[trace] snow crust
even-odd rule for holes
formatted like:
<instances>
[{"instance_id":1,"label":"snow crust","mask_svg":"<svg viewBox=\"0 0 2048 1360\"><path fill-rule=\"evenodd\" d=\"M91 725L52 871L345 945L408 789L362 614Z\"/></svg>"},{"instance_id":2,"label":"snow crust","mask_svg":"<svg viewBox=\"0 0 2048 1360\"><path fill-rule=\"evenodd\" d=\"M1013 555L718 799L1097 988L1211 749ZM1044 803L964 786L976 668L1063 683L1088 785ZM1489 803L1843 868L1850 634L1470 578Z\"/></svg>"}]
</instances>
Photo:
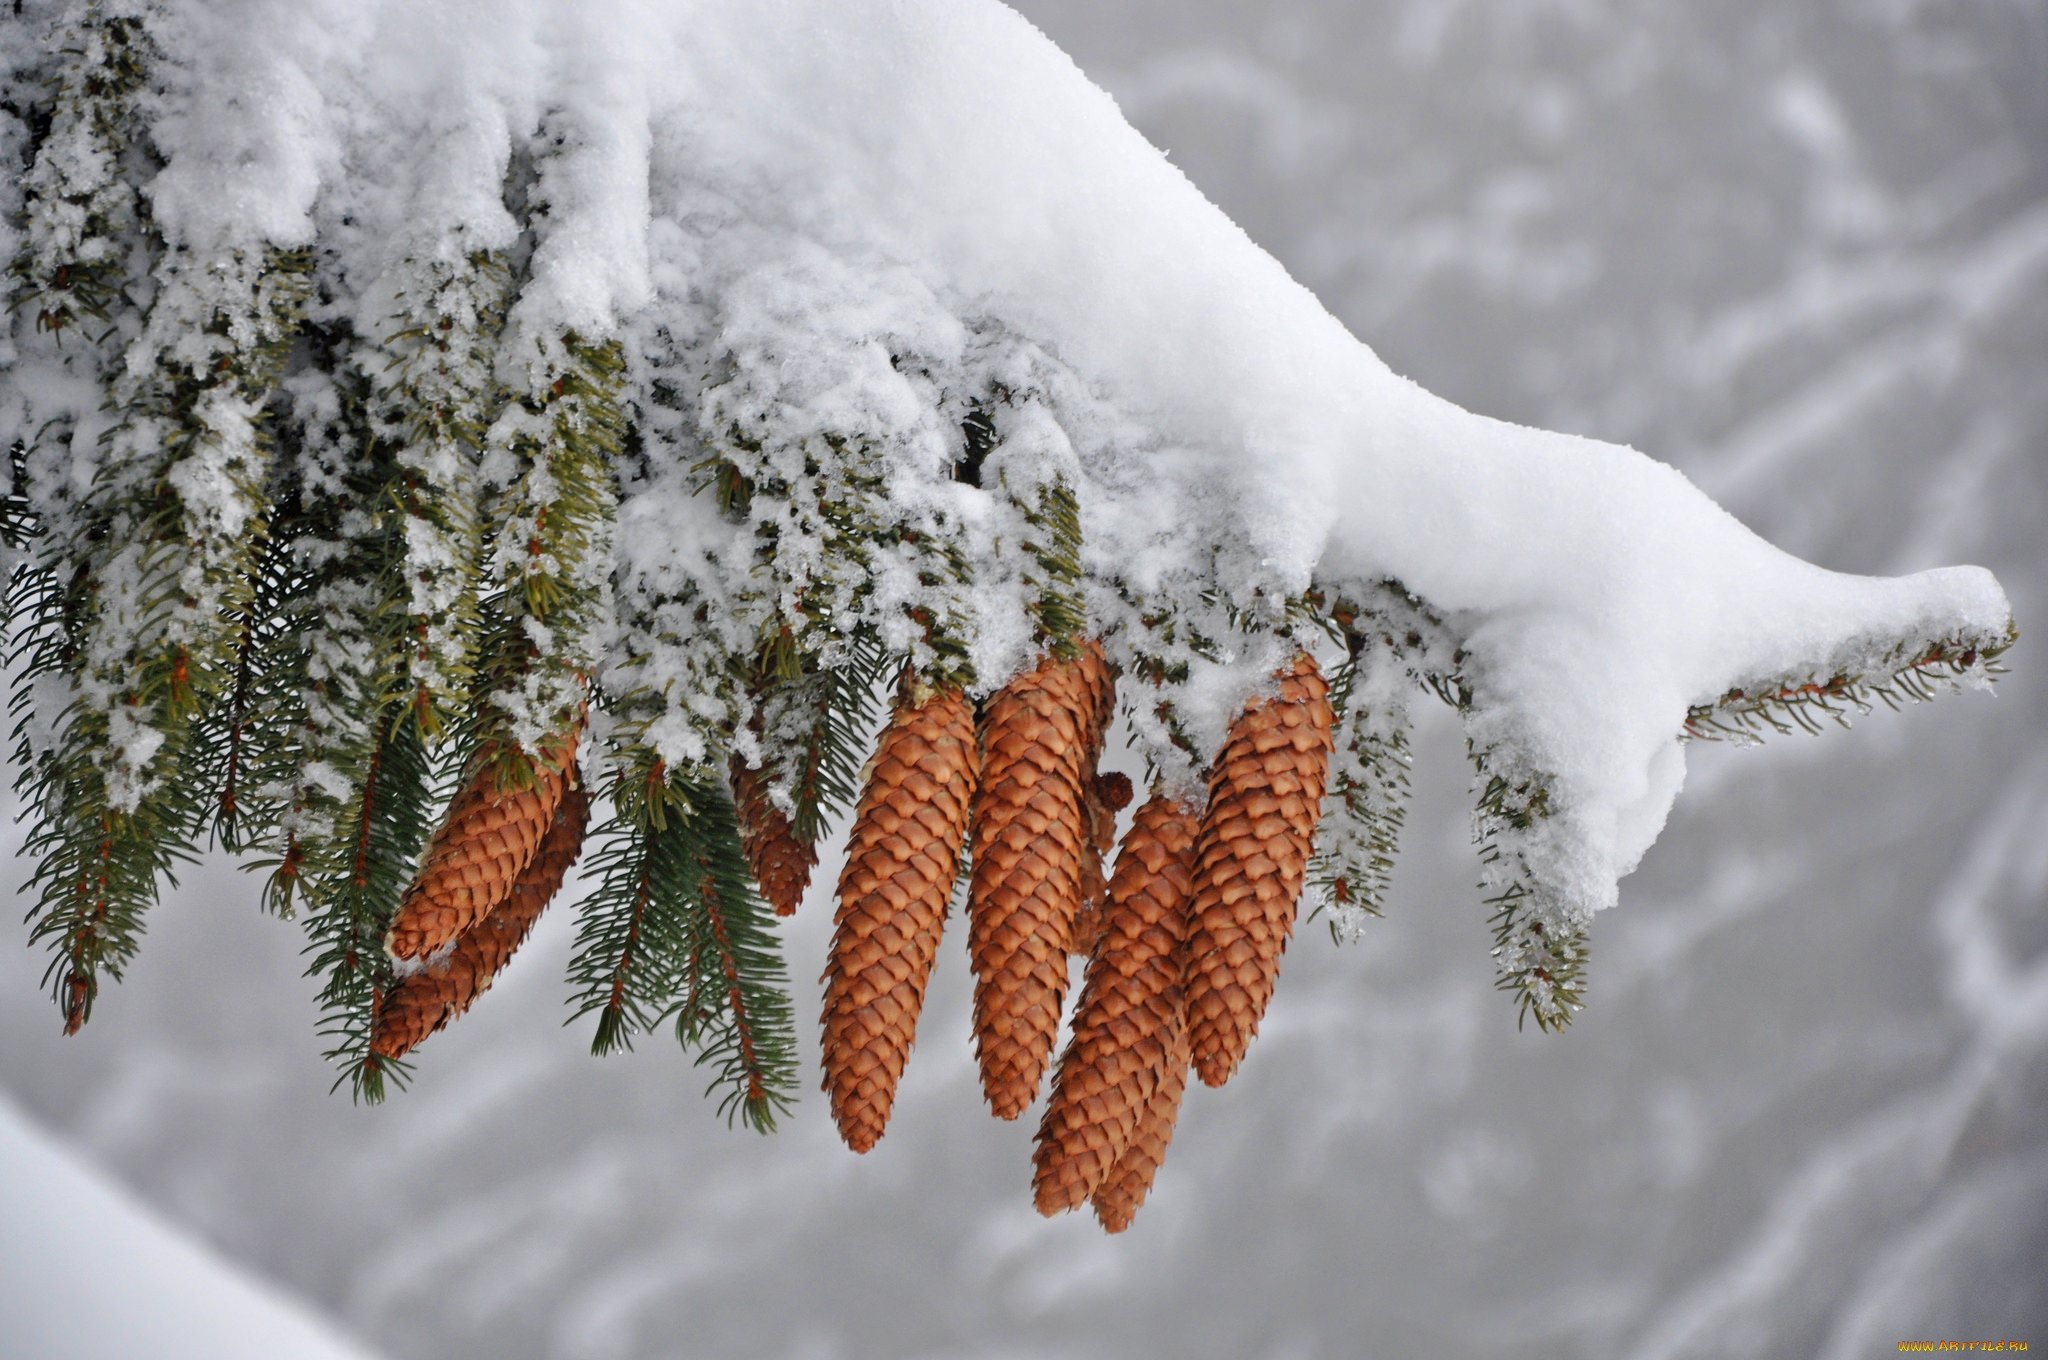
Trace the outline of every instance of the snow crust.
<instances>
[{"instance_id":1,"label":"snow crust","mask_svg":"<svg viewBox=\"0 0 2048 1360\"><path fill-rule=\"evenodd\" d=\"M926 640L903 620L915 603L963 639L985 688L1031 661L1032 639L1014 584L1023 529L1002 496L952 479L963 415L992 391L1007 393L997 471L1012 486L1067 478L1082 504L1091 615L1118 659L1179 645L1172 731L1142 702L1130 714L1137 740L1165 782L1191 787L1236 710L1304 638L1288 624L1284 603L1313 586L1344 596L1393 578L1434 608L1461 640L1471 739L1503 768L1546 781L1554 814L1519 850L1575 917L1604 906L1660 830L1684 774L1679 732L1688 708L1759 680L1855 668L1912 639L2001 640L2010 608L1988 572L1963 567L1886 580L1833 574L1773 549L1668 467L1629 449L1466 413L1393 373L1122 119L1114 103L1026 21L993 0L751 0L747 3L326 1L152 5L163 50L158 173L146 196L166 239L200 252L321 244L323 282L364 338L391 333L408 278L461 243L513 251L526 271L496 362L510 390L533 382L565 331L624 342L649 463L624 489L614 563L620 614L603 675L665 696L641 734L677 762L704 759L704 731L746 717L716 683L717 661L805 600L832 599L839 623L918 656ZM879 477L904 542L852 582L799 494L782 503L774 582L755 570L759 523L734 525L711 513L693 467L738 431L761 470L823 495L854 475ZM5 411L18 430L70 413L80 465L99 455L71 356L21 354ZM982 590L946 593L928 581L933 542L961 544ZM1216 643L1205 650L1164 642L1140 620L1163 609ZM527 239L507 209L507 179L539 206Z\"/></svg>"}]
</instances>

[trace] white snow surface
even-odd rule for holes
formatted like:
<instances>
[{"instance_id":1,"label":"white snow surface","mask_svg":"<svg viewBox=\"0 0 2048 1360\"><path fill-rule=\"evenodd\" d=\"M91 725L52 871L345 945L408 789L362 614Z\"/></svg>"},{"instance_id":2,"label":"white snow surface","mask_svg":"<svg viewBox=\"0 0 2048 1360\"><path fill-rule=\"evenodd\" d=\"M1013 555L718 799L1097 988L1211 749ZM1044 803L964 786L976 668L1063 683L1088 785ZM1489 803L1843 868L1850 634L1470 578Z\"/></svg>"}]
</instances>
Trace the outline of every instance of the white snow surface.
<instances>
[{"instance_id":1,"label":"white snow surface","mask_svg":"<svg viewBox=\"0 0 2048 1360\"><path fill-rule=\"evenodd\" d=\"M312 1311L157 1216L89 1163L34 1126L4 1094L0 1097L0 1280L0 1353L38 1360L105 1360L120 1356L149 1356L159 1360L369 1360L370 1352L342 1339Z\"/></svg>"},{"instance_id":2,"label":"white snow surface","mask_svg":"<svg viewBox=\"0 0 2048 1360\"><path fill-rule=\"evenodd\" d=\"M1739 685L1854 667L1909 639L2001 639L2011 611L1990 574L1966 567L1890 579L1838 575L1778 552L1671 469L1630 449L1475 416L1397 376L1122 119L1116 105L1029 23L993 0L472 1L424 8L395 0L283 5L211 2L164 5L163 168L148 196L167 237L198 247L335 244L332 272L377 310L391 290L377 285L434 231L503 242L509 225L497 187L519 155L551 157L536 184L547 206L512 322L510 354L538 355L562 330L622 338L636 357L670 344L740 370L739 394L774 401L769 428L872 433L888 452L891 496L951 533L995 524L984 494L946 480L949 430L931 415L993 375L1026 372L1065 438L1037 443L1077 467L1091 577L1113 655L1134 627L1119 598L1189 600L1193 580L1257 616L1314 583L1339 593L1393 577L1443 613L1462 637L1475 701L1469 734L1507 765L1549 780L1557 816L1522 854L1575 917L1605 905L1660 830L1684 775L1678 733L1687 709ZM669 484L622 508L621 598L661 595L647 581L718 570L720 548L694 539ZM1186 730L1207 750L1286 648L1276 633L1201 667L1179 696ZM993 606L965 627L986 685L1031 660L1017 611ZM901 604L915 561L878 566L878 598ZM654 642L629 661L686 690ZM689 755L688 723L658 720L650 729ZM702 456L685 432L671 451L681 467Z\"/></svg>"}]
</instances>

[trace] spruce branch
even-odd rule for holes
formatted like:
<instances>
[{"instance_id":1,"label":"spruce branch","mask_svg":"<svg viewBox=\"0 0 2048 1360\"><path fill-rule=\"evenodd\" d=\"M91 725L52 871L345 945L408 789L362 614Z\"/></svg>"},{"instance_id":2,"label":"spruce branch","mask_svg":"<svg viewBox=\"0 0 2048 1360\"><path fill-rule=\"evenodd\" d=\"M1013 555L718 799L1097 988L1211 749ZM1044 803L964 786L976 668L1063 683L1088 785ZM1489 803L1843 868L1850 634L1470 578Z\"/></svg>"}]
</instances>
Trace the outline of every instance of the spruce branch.
<instances>
[{"instance_id":1,"label":"spruce branch","mask_svg":"<svg viewBox=\"0 0 2048 1360\"><path fill-rule=\"evenodd\" d=\"M714 1074L707 1092L721 1090L719 1114L764 1133L774 1131L776 1118L792 1108L795 1089L795 1031L787 978L770 912L756 891L741 848L734 808L722 789L706 786L692 798L698 814L689 846L688 977L674 1016L677 1038Z\"/></svg>"},{"instance_id":2,"label":"spruce branch","mask_svg":"<svg viewBox=\"0 0 2048 1360\"><path fill-rule=\"evenodd\" d=\"M600 633L611 609L610 558L618 505L614 466L623 451L624 415L620 402L625 358L617 341L590 342L570 332L544 357L529 388L506 407L493 427L481 473L486 489L486 518L497 527L486 549L485 576L490 592L480 608L483 641L475 689L481 739L530 752L577 724L600 656Z\"/></svg>"},{"instance_id":3,"label":"spruce branch","mask_svg":"<svg viewBox=\"0 0 2048 1360\"><path fill-rule=\"evenodd\" d=\"M1482 882L1491 916L1498 989L1509 993L1517 1003L1518 1025L1532 1019L1545 1032L1564 1029L1581 1007L1584 974L1590 953L1584 920L1531 870L1520 844L1521 838L1553 814L1550 780L1538 773L1523 771L1502 752L1471 746L1470 754L1479 790L1472 828L1483 866Z\"/></svg>"},{"instance_id":4,"label":"spruce branch","mask_svg":"<svg viewBox=\"0 0 2048 1360\"><path fill-rule=\"evenodd\" d=\"M408 1065L376 1054L370 1044L378 1000L391 984L393 971L382 940L438 808L443 781L416 723L395 720L381 730L359 784L345 807L347 836L295 842L273 883L273 892L297 882L304 900L309 975L321 979L322 1035L328 1040L327 1059L341 1069L334 1085L349 1084L354 1098L373 1104L384 1099L386 1079L401 1088L408 1079Z\"/></svg>"},{"instance_id":5,"label":"spruce branch","mask_svg":"<svg viewBox=\"0 0 2048 1360\"><path fill-rule=\"evenodd\" d=\"M731 800L715 780L687 785L671 783L658 765L623 775L613 791L614 818L597 833L596 886L582 906L570 971L575 1019L597 1016L591 1049L598 1055L631 1047L634 1037L673 1015L678 1039L714 1072L712 1089L724 1089L719 1112L766 1132L793 1101L795 1040L786 976L768 910L753 889Z\"/></svg>"},{"instance_id":6,"label":"spruce branch","mask_svg":"<svg viewBox=\"0 0 2048 1360\"><path fill-rule=\"evenodd\" d=\"M1359 939L1366 918L1383 915L1409 796L1408 697L1412 689L1396 650L1378 640L1352 634L1357 649L1334 678L1331 698L1338 717L1330 780L1308 880L1316 892L1316 911L1328 910L1332 938L1341 942Z\"/></svg>"},{"instance_id":7,"label":"spruce branch","mask_svg":"<svg viewBox=\"0 0 2048 1360\"><path fill-rule=\"evenodd\" d=\"M133 242L144 215L141 200L121 164L138 149L136 102L159 55L139 14L112 12L124 7L95 4L71 7L49 42L57 57L50 78L50 102L23 185L24 229L21 250L7 265L13 281L10 311L31 319L33 331L61 344L67 335L82 336L88 349L118 329L116 304L128 290Z\"/></svg>"},{"instance_id":8,"label":"spruce branch","mask_svg":"<svg viewBox=\"0 0 2048 1360\"><path fill-rule=\"evenodd\" d=\"M859 791L860 775L880 713L880 696L884 681L900 667L875 647L856 643L842 663L822 667L802 682L771 694L764 709L763 751L765 767L774 772L777 795L787 800L794 835L809 845L818 843L828 821L850 810Z\"/></svg>"},{"instance_id":9,"label":"spruce branch","mask_svg":"<svg viewBox=\"0 0 2048 1360\"><path fill-rule=\"evenodd\" d=\"M1869 713L1880 702L1894 711L1911 702L1925 702L1968 684L1988 684L2004 673L2003 656L2017 638L2017 628L2010 627L2001 635L1956 635L1931 639L1902 639L1839 667L1765 680L1732 688L1712 702L1691 707L1682 730L1687 739L1756 743L1769 733L1819 732L1828 721L1847 727L1853 715Z\"/></svg>"},{"instance_id":10,"label":"spruce branch","mask_svg":"<svg viewBox=\"0 0 2048 1360\"><path fill-rule=\"evenodd\" d=\"M592 1013L597 1017L590 1049L596 1056L631 1048L635 1035L651 1030L676 1002L685 982L689 931L683 898L690 880L690 809L657 764L622 775L612 791L613 817L593 832L594 849L588 861L595 885L581 905L568 977L572 990L572 1022Z\"/></svg>"},{"instance_id":11,"label":"spruce branch","mask_svg":"<svg viewBox=\"0 0 2048 1360\"><path fill-rule=\"evenodd\" d=\"M460 251L407 262L398 300L402 324L382 342L383 364L373 369L372 430L395 450L391 498L400 517L404 548L400 575L408 641L403 675L410 710L431 735L450 731L467 711L475 662L481 542L476 468L500 394L491 372L509 298L511 273L501 253Z\"/></svg>"}]
</instances>

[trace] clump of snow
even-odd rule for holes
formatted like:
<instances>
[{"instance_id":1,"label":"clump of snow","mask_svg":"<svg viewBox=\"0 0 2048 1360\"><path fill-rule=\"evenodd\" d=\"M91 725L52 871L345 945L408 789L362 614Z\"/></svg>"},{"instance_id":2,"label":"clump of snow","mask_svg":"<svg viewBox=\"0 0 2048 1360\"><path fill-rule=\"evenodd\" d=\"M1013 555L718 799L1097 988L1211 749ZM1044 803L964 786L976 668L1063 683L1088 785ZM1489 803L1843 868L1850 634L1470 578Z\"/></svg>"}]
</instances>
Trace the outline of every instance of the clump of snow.
<instances>
[{"instance_id":1,"label":"clump of snow","mask_svg":"<svg viewBox=\"0 0 2048 1360\"><path fill-rule=\"evenodd\" d=\"M544 379L558 338L619 342L640 443L622 470L612 625L601 640L600 679L636 698L620 729L675 766L707 761L756 701L736 688L726 658L749 654L785 628L827 662L858 634L929 667L965 656L978 691L1030 664L1029 590L1008 488L1070 484L1080 501L1092 620L1127 680L1135 740L1164 784L1198 792L1203 762L1247 697L1302 647L1338 660L1296 607L1309 592L1368 598L1389 580L1418 596L1452 637L1471 741L1496 775L1545 793L1543 812L1502 861L1540 883L1549 920L1574 925L1610 901L1660 829L1684 775L1679 733L1689 709L1735 687L1891 655L1903 640L1955 639L1976 648L2003 640L2010 612L1996 581L1979 569L1884 580L1836 575L1758 540L1672 469L1625 448L1466 413L1394 374L1117 114L1115 104L1026 22L994 0L164 4L150 193L159 229L197 258L249 262L258 248L320 244L323 287L355 293L363 327L396 315L428 267L459 267L444 245L456 233L505 255L522 279L495 374L512 391ZM96 417L47 357L8 382L15 429ZM1002 438L981 486L956 477L964 420L990 418ZM99 184L98 151L60 150L80 184ZM242 428L224 414L219 458L244 458ZM154 320L136 354L175 339ZM443 552L430 533L416 547L426 571Z\"/></svg>"}]
</instances>

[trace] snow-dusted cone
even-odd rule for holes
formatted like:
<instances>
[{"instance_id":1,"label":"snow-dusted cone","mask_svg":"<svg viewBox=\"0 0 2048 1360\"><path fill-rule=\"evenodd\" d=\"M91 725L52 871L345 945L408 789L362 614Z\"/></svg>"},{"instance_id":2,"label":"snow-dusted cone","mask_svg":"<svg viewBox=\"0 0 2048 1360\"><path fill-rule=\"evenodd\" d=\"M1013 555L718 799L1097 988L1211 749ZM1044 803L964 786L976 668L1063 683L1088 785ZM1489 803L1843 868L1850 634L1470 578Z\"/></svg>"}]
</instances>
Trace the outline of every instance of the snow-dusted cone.
<instances>
[{"instance_id":1,"label":"snow-dusted cone","mask_svg":"<svg viewBox=\"0 0 2048 1360\"><path fill-rule=\"evenodd\" d=\"M1070 941L1070 953L1084 957L1092 957L1106 921L1109 883L1105 874L1105 864L1115 845L1117 814L1131 802L1134 792L1130 777L1119 772L1098 775L1090 782L1084 803L1089 829L1083 859L1081 903Z\"/></svg>"},{"instance_id":2,"label":"snow-dusted cone","mask_svg":"<svg viewBox=\"0 0 2048 1360\"><path fill-rule=\"evenodd\" d=\"M1005 1119L1019 1116L1032 1103L1052 1053L1068 979L1068 950L1081 901L1089 829L1085 798L1097 744L1097 717L1106 669L1099 647L1091 643L1071 661L1047 656L988 700L981 722L982 779L974 810L969 947L974 976L974 1027L983 1091L994 1113Z\"/></svg>"},{"instance_id":3,"label":"snow-dusted cone","mask_svg":"<svg viewBox=\"0 0 2048 1360\"><path fill-rule=\"evenodd\" d=\"M886 1128L898 1081L908 1057L966 834L979 766L972 705L958 689L915 693L907 677L890 722L883 732L858 803L840 883L833 941L824 978L823 1047L824 1083L842 1139L857 1153L872 1149Z\"/></svg>"},{"instance_id":4,"label":"snow-dusted cone","mask_svg":"<svg viewBox=\"0 0 2048 1360\"><path fill-rule=\"evenodd\" d=\"M589 814L588 796L580 786L565 788L550 826L533 858L519 874L506 901L458 939L448 956L397 980L377 1006L371 1027L370 1050L381 1059L398 1059L467 1010L485 992L528 935L539 916L558 891L581 852Z\"/></svg>"},{"instance_id":5,"label":"snow-dusted cone","mask_svg":"<svg viewBox=\"0 0 2048 1360\"><path fill-rule=\"evenodd\" d=\"M1061 1056L1050 1100L1036 1139L1034 1190L1037 1209L1047 1215L1080 1206L1104 1181L1130 1144L1158 1086L1173 1066L1186 1070L1181 979L1198 818L1179 801L1157 795L1139 809L1116 862L1105 929L1089 964L1068 1047Z\"/></svg>"},{"instance_id":6,"label":"snow-dusted cone","mask_svg":"<svg viewBox=\"0 0 2048 1360\"><path fill-rule=\"evenodd\" d=\"M387 952L397 960L421 959L436 952L481 921L508 899L522 870L532 860L551 824L572 772L578 734L572 732L550 744L532 764L532 779L506 784L495 751L486 747L472 763L470 775L434 835L384 938Z\"/></svg>"},{"instance_id":7,"label":"snow-dusted cone","mask_svg":"<svg viewBox=\"0 0 2048 1360\"><path fill-rule=\"evenodd\" d=\"M1334 718L1327 685L1313 659L1305 654L1279 676L1278 694L1251 702L1234 723L1210 774L1210 800L1198 837L1187 980L1187 1004L1194 1069L1204 1084L1222 1086L1240 1063L1269 1001L1293 925L1327 781Z\"/></svg>"},{"instance_id":8,"label":"snow-dusted cone","mask_svg":"<svg viewBox=\"0 0 2048 1360\"><path fill-rule=\"evenodd\" d=\"M1190 1061L1189 1038L1185 1015L1177 1014L1167 1037L1167 1060L1125 1151L1090 1198L1099 1221L1106 1231L1117 1234L1128 1228L1146 1199L1172 1139L1186 1088Z\"/></svg>"},{"instance_id":9,"label":"snow-dusted cone","mask_svg":"<svg viewBox=\"0 0 2048 1360\"><path fill-rule=\"evenodd\" d=\"M737 755L731 761L731 779L744 853L764 898L780 917L795 914L817 861L817 847L798 838L788 816L774 804L769 792L770 779L767 772L748 765Z\"/></svg>"}]
</instances>

